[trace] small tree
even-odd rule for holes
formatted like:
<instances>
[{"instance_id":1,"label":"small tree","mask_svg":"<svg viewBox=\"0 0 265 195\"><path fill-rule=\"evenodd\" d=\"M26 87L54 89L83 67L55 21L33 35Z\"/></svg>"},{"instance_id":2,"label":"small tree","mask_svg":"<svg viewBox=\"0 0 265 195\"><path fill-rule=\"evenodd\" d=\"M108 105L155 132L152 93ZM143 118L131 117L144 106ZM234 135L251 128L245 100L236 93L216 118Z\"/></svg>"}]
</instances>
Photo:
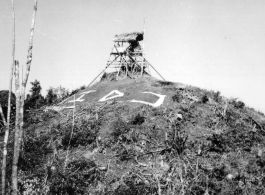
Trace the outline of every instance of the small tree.
<instances>
[{"instance_id":1,"label":"small tree","mask_svg":"<svg viewBox=\"0 0 265 195\"><path fill-rule=\"evenodd\" d=\"M52 88L54 95L55 93L58 99L58 101L60 101L64 99L69 96L69 90L65 88L60 85L59 87L53 88Z\"/></svg>"},{"instance_id":2,"label":"small tree","mask_svg":"<svg viewBox=\"0 0 265 195\"><path fill-rule=\"evenodd\" d=\"M29 83L33 86L32 87L30 91L31 93L29 97L28 95L25 103L25 107L26 111L28 109L37 109L44 105L45 101L43 96L41 94L41 90L42 88L39 81L38 80L34 80L36 81Z\"/></svg>"},{"instance_id":3,"label":"small tree","mask_svg":"<svg viewBox=\"0 0 265 195\"><path fill-rule=\"evenodd\" d=\"M45 98L45 101L47 105L49 105L53 104L57 102L57 95L54 93L53 88L51 88L46 91L48 92Z\"/></svg>"}]
</instances>

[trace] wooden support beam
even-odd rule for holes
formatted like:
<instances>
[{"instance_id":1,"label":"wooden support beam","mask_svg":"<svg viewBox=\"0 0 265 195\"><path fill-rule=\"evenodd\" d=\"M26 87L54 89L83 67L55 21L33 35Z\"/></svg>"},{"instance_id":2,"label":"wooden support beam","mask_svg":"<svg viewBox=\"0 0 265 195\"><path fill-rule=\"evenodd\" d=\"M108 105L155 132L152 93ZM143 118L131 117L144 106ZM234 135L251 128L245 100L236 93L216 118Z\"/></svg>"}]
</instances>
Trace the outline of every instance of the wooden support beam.
<instances>
[{"instance_id":1,"label":"wooden support beam","mask_svg":"<svg viewBox=\"0 0 265 195\"><path fill-rule=\"evenodd\" d=\"M141 66L136 62L140 62L142 61L137 61L134 59L133 58L130 54L128 54L129 58L133 60L135 63L135 65L136 65L140 67L141 69ZM132 71L133 72L134 71L136 66L134 68Z\"/></svg>"},{"instance_id":2,"label":"wooden support beam","mask_svg":"<svg viewBox=\"0 0 265 195\"><path fill-rule=\"evenodd\" d=\"M117 75L118 77L121 69L122 57L120 60L120 67L118 71Z\"/></svg>"},{"instance_id":3,"label":"wooden support beam","mask_svg":"<svg viewBox=\"0 0 265 195\"><path fill-rule=\"evenodd\" d=\"M126 60L120 53L115 45L114 46L116 50L119 54L121 58L122 60L123 58L123 60L126 64L126 77L127 75L128 71L127 73L128 69L128 64Z\"/></svg>"},{"instance_id":4,"label":"wooden support beam","mask_svg":"<svg viewBox=\"0 0 265 195\"><path fill-rule=\"evenodd\" d=\"M101 72L100 73L87 87L88 87L101 75L104 71L105 73L105 71L111 64L112 63L108 64L107 65L103 71ZM116 59L117 59L116 57L113 61Z\"/></svg>"},{"instance_id":5,"label":"wooden support beam","mask_svg":"<svg viewBox=\"0 0 265 195\"><path fill-rule=\"evenodd\" d=\"M165 80L154 67L146 60L146 61L155 71L161 78L165 81Z\"/></svg>"}]
</instances>

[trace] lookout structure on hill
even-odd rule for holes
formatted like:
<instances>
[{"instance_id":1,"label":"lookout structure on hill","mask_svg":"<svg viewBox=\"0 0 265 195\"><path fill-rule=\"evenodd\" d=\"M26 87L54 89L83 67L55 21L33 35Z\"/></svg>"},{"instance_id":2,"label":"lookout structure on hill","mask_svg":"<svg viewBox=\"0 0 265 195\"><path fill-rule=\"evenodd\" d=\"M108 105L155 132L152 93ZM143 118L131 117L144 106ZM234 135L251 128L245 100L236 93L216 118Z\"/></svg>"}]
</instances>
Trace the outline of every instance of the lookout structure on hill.
<instances>
[{"instance_id":1,"label":"lookout structure on hill","mask_svg":"<svg viewBox=\"0 0 265 195\"><path fill-rule=\"evenodd\" d=\"M144 32L135 32L131 33L126 33L118 35L115 35L113 40L114 44L114 45L111 50L110 54L109 59L105 68L89 85L89 86L103 73L104 73L101 78L103 78L106 74L107 69L114 68L118 71L115 72L117 72L116 76L118 76L123 73L124 74L130 77L134 75L141 75L145 74L150 75L149 67L151 67L157 72L160 77L164 80L164 79L149 62L145 59L143 49L139 42L144 40Z\"/></svg>"},{"instance_id":2,"label":"lookout structure on hill","mask_svg":"<svg viewBox=\"0 0 265 195\"><path fill-rule=\"evenodd\" d=\"M128 77L128 73L133 74L140 74L142 75L146 73L148 74L149 64L144 57L143 49L140 44L139 42L144 40L144 33L142 32L134 32L132 33L126 33L118 35L115 36L113 40L114 44L114 45L110 53L110 55L109 59L107 63L107 68L116 68L118 69L117 76L119 76L120 72L123 71Z\"/></svg>"}]
</instances>

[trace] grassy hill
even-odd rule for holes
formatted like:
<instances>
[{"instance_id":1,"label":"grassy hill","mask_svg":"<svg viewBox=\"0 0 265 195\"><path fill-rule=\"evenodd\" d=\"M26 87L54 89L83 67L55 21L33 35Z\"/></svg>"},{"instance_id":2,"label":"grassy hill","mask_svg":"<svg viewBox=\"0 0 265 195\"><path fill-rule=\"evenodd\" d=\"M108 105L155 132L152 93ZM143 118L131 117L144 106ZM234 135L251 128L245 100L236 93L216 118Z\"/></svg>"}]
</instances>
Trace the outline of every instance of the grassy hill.
<instances>
[{"instance_id":1,"label":"grassy hill","mask_svg":"<svg viewBox=\"0 0 265 195\"><path fill-rule=\"evenodd\" d=\"M25 194L98 194L128 195L137 194L203 194L265 194L265 115L245 106L243 102L222 97L219 92L209 91L178 83L164 82L147 76L134 79L127 78L116 80L109 76L95 85L84 90L66 100L53 110L43 110L33 111L27 120L22 153L19 162L20 190ZM154 104L160 97L153 94L164 95L164 100L160 106L155 107L141 103L130 101L137 100ZM98 101L115 89L114 94L125 93L121 96L104 101ZM66 108L74 105L75 109Z\"/></svg>"}]
</instances>

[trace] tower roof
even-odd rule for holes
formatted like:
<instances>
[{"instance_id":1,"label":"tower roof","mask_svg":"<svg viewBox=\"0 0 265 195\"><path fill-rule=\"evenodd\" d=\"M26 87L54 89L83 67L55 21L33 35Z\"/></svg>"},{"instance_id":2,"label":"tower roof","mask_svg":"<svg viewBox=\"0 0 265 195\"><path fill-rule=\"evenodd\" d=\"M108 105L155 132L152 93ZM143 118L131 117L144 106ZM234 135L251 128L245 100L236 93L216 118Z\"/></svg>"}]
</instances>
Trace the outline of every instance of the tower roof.
<instances>
[{"instance_id":1,"label":"tower roof","mask_svg":"<svg viewBox=\"0 0 265 195\"><path fill-rule=\"evenodd\" d=\"M143 39L143 34L145 33L141 32L134 32L130 33L124 33L119 35L115 35L114 39L112 40L115 42L123 41L124 42L140 41L144 40Z\"/></svg>"}]
</instances>

